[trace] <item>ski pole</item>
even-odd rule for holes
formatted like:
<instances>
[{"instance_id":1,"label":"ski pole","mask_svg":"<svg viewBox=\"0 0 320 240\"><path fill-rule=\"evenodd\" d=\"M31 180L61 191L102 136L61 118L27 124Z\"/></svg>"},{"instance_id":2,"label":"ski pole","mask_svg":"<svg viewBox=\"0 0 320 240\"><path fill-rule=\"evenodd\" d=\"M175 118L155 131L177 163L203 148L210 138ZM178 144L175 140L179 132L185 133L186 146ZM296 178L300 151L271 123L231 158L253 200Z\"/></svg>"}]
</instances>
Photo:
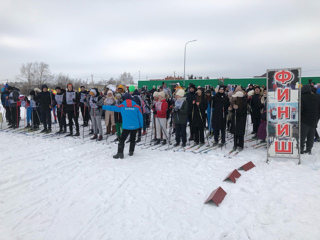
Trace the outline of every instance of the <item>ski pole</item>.
<instances>
[{"instance_id":1,"label":"ski pole","mask_svg":"<svg viewBox=\"0 0 320 240\"><path fill-rule=\"evenodd\" d=\"M172 110L171 112L171 125L169 131L169 136L168 145L168 149L170 146L171 138L172 130L173 122L172 124L173 114L174 114Z\"/></svg>"},{"instance_id":2,"label":"ski pole","mask_svg":"<svg viewBox=\"0 0 320 240\"><path fill-rule=\"evenodd\" d=\"M198 108L199 113L202 123L203 127L204 125L204 123L200 109L199 105ZM208 136L206 136L208 144L210 144L209 141ZM204 134L207 135L206 130L204 127Z\"/></svg>"},{"instance_id":3,"label":"ski pole","mask_svg":"<svg viewBox=\"0 0 320 240\"><path fill-rule=\"evenodd\" d=\"M153 112L150 112L151 117L150 115L151 123L151 137L150 144L151 146L153 132L154 124L154 116ZM146 143L146 140L145 141Z\"/></svg>"}]
</instances>

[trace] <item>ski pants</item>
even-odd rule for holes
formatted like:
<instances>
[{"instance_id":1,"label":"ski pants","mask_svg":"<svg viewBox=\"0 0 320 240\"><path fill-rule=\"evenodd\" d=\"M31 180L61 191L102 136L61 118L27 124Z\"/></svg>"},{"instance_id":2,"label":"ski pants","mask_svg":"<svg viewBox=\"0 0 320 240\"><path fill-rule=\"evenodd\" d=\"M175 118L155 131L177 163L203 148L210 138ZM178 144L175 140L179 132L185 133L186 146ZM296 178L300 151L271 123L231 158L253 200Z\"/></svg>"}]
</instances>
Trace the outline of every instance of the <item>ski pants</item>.
<instances>
[{"instance_id":1,"label":"ski pants","mask_svg":"<svg viewBox=\"0 0 320 240\"><path fill-rule=\"evenodd\" d=\"M256 134L257 134L261 120L261 118L259 117L252 117L253 128L253 132Z\"/></svg>"},{"instance_id":2,"label":"ski pants","mask_svg":"<svg viewBox=\"0 0 320 240\"><path fill-rule=\"evenodd\" d=\"M86 124L88 123L89 119L89 109L84 103L80 103L81 114L82 114L83 119L83 123Z\"/></svg>"},{"instance_id":3,"label":"ski pants","mask_svg":"<svg viewBox=\"0 0 320 240\"><path fill-rule=\"evenodd\" d=\"M61 131L63 127L65 130L66 128L66 117L64 113L60 110L58 108L57 114L59 125Z\"/></svg>"},{"instance_id":4,"label":"ski pants","mask_svg":"<svg viewBox=\"0 0 320 240\"><path fill-rule=\"evenodd\" d=\"M44 129L51 129L51 109L41 109L41 114L43 125L44 125Z\"/></svg>"},{"instance_id":5,"label":"ski pants","mask_svg":"<svg viewBox=\"0 0 320 240\"><path fill-rule=\"evenodd\" d=\"M31 107L27 107L26 110L26 114L27 112L26 116L27 124L29 124L29 121L30 123L32 116L31 118L32 112L32 108Z\"/></svg>"},{"instance_id":6,"label":"ski pants","mask_svg":"<svg viewBox=\"0 0 320 240\"><path fill-rule=\"evenodd\" d=\"M100 114L96 114L95 116L91 114L91 118L92 122L93 132L94 134L98 134L99 131L99 135L102 135L103 133L101 120L102 116Z\"/></svg>"},{"instance_id":7,"label":"ski pants","mask_svg":"<svg viewBox=\"0 0 320 240\"><path fill-rule=\"evenodd\" d=\"M78 121L79 113L80 112L72 110L67 112L68 117L69 127L70 133L73 133L73 120L74 120L76 127L76 132L79 132L79 125Z\"/></svg>"},{"instance_id":8,"label":"ski pants","mask_svg":"<svg viewBox=\"0 0 320 240\"><path fill-rule=\"evenodd\" d=\"M33 127L38 127L40 124L40 120L38 110L37 108L33 108L33 110L31 107L32 111L32 121Z\"/></svg>"},{"instance_id":9,"label":"ski pants","mask_svg":"<svg viewBox=\"0 0 320 240\"><path fill-rule=\"evenodd\" d=\"M7 120L11 125L12 121L11 108L8 106L4 107L6 108L6 118Z\"/></svg>"},{"instance_id":10,"label":"ski pants","mask_svg":"<svg viewBox=\"0 0 320 240\"><path fill-rule=\"evenodd\" d=\"M161 135L161 131L163 133L162 138L163 139L167 139L167 128L166 123L167 125L167 119L165 118L160 118L156 117L155 119L156 125L156 129L157 139L160 139Z\"/></svg>"},{"instance_id":11,"label":"ski pants","mask_svg":"<svg viewBox=\"0 0 320 240\"><path fill-rule=\"evenodd\" d=\"M311 151L312 148L314 143L315 130L316 130L315 128L311 127L306 124L301 122L301 132L300 149L301 153L304 149L305 142L306 142L306 151ZM306 140L307 137L307 141L304 140Z\"/></svg>"},{"instance_id":12,"label":"ski pants","mask_svg":"<svg viewBox=\"0 0 320 240\"><path fill-rule=\"evenodd\" d=\"M234 147L239 147L243 148L244 146L244 136L239 136L235 135Z\"/></svg>"},{"instance_id":13,"label":"ski pants","mask_svg":"<svg viewBox=\"0 0 320 240\"><path fill-rule=\"evenodd\" d=\"M203 145L204 141L204 127L202 126L200 127L196 126L195 128L194 126L194 131L195 137L194 141L195 143L199 143L199 141L200 139L200 143L202 143Z\"/></svg>"},{"instance_id":14,"label":"ski pants","mask_svg":"<svg viewBox=\"0 0 320 240\"><path fill-rule=\"evenodd\" d=\"M180 140L182 140L182 143L186 143L187 140L186 135L186 124L175 124L176 136L176 142L179 143L180 143Z\"/></svg>"},{"instance_id":15,"label":"ski pants","mask_svg":"<svg viewBox=\"0 0 320 240\"><path fill-rule=\"evenodd\" d=\"M135 148L135 144L136 134L138 129L131 130L125 129L123 129L120 139L118 147L118 153L123 153L124 148L125 144L125 142L129 134L130 134L130 144L129 151L132 152L133 152Z\"/></svg>"},{"instance_id":16,"label":"ski pants","mask_svg":"<svg viewBox=\"0 0 320 240\"><path fill-rule=\"evenodd\" d=\"M215 142L218 142L219 138L220 131L221 133L221 143L225 143L225 128L222 129L215 129L214 134L214 138Z\"/></svg>"},{"instance_id":17,"label":"ski pants","mask_svg":"<svg viewBox=\"0 0 320 240\"><path fill-rule=\"evenodd\" d=\"M11 116L12 124L17 127L19 126L19 115L20 107L11 107Z\"/></svg>"},{"instance_id":18,"label":"ski pants","mask_svg":"<svg viewBox=\"0 0 320 240\"><path fill-rule=\"evenodd\" d=\"M105 124L107 128L109 124L109 120L111 119L111 126L114 126L115 124L114 113L115 112L111 111L106 110L105 113Z\"/></svg>"},{"instance_id":19,"label":"ski pants","mask_svg":"<svg viewBox=\"0 0 320 240\"><path fill-rule=\"evenodd\" d=\"M121 136L122 132L122 123L116 123L116 126L117 136Z\"/></svg>"}]
</instances>

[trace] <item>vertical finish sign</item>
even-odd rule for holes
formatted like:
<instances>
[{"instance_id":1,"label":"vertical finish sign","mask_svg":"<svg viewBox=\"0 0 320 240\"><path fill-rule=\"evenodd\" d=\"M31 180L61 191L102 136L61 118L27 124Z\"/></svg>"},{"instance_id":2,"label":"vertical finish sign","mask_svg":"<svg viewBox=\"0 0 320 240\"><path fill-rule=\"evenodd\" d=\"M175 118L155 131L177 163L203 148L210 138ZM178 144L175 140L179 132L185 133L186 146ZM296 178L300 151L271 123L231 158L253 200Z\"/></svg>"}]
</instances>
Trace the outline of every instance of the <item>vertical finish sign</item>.
<instances>
[{"instance_id":1,"label":"vertical finish sign","mask_svg":"<svg viewBox=\"0 0 320 240\"><path fill-rule=\"evenodd\" d=\"M267 70L267 86L268 93L267 100L268 98L267 115L267 131L268 157L293 158L300 158L299 150L300 146L299 142L300 128L299 114L300 108L299 99L300 101L301 71L300 67L293 69L285 69Z\"/></svg>"}]
</instances>

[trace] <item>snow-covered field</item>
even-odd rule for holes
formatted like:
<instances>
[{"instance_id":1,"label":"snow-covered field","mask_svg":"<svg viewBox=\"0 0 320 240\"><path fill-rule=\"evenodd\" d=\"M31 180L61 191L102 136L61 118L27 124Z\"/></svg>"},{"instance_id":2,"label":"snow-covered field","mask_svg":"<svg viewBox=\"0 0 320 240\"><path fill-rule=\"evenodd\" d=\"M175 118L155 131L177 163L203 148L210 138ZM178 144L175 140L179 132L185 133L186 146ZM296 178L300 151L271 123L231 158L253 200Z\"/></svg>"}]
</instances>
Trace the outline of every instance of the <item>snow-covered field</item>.
<instances>
[{"instance_id":1,"label":"snow-covered field","mask_svg":"<svg viewBox=\"0 0 320 240\"><path fill-rule=\"evenodd\" d=\"M0 239L47 240L82 239L202 239L320 239L320 143L315 143L312 156L304 155L300 166L295 159L271 160L270 164L266 164L266 148L246 148L232 159L224 157L231 147L212 151L207 154L199 154L136 148L134 156L128 157L128 146L126 146L124 159L118 160L111 158L117 151L117 144L105 145L101 143L70 138L57 139L51 138L44 139L39 135L31 137L16 133L0 132ZM239 171L242 175L235 184L229 181L222 182L228 173L251 160L257 167L247 171ZM204 204L210 193L220 185L228 194L218 208L214 203Z\"/></svg>"}]
</instances>

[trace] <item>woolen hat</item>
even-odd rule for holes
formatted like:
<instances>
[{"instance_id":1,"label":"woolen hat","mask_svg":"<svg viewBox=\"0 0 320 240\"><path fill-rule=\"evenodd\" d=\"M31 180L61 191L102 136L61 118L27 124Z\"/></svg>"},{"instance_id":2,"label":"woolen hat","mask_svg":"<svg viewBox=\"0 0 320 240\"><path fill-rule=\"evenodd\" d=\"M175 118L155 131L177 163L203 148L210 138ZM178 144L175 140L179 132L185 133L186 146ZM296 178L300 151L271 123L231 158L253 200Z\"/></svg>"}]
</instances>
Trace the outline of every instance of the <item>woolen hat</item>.
<instances>
[{"instance_id":1,"label":"woolen hat","mask_svg":"<svg viewBox=\"0 0 320 240\"><path fill-rule=\"evenodd\" d=\"M184 97L185 93L184 90L181 89L177 91L176 95L182 97Z\"/></svg>"}]
</instances>

